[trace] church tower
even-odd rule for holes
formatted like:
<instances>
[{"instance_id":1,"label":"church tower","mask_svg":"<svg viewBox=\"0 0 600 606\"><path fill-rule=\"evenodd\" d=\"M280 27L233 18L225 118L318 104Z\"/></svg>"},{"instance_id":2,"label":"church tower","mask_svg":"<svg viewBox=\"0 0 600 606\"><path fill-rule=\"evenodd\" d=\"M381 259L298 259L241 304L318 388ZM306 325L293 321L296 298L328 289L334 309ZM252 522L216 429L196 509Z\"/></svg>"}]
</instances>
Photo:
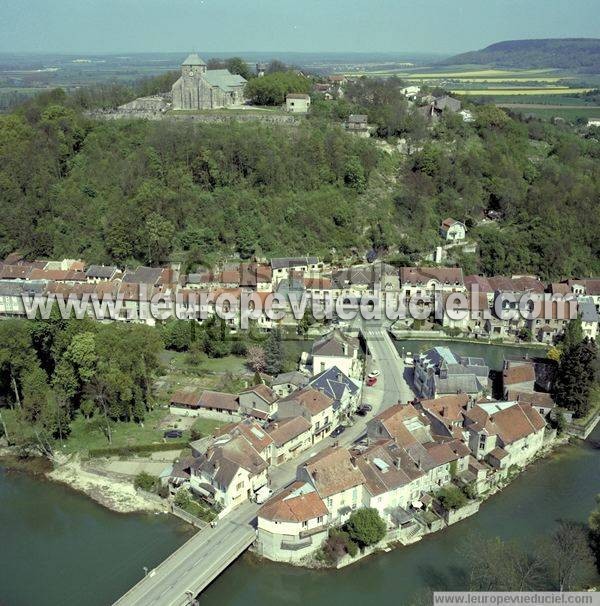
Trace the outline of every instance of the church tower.
<instances>
[{"instance_id":1,"label":"church tower","mask_svg":"<svg viewBox=\"0 0 600 606\"><path fill-rule=\"evenodd\" d=\"M206 63L195 53L188 55L186 60L182 64L182 76L194 77L198 75L206 74L207 67Z\"/></svg>"}]
</instances>

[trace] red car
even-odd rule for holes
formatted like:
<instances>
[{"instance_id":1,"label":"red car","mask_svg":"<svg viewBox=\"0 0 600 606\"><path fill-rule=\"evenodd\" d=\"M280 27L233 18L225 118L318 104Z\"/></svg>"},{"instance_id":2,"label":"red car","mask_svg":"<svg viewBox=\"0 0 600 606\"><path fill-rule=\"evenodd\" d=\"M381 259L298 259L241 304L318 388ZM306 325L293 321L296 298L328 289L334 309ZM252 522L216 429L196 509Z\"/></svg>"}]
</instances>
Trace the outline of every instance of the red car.
<instances>
[{"instance_id":1,"label":"red car","mask_svg":"<svg viewBox=\"0 0 600 606\"><path fill-rule=\"evenodd\" d=\"M366 383L366 385L370 387L375 385L377 381L377 377L368 377Z\"/></svg>"}]
</instances>

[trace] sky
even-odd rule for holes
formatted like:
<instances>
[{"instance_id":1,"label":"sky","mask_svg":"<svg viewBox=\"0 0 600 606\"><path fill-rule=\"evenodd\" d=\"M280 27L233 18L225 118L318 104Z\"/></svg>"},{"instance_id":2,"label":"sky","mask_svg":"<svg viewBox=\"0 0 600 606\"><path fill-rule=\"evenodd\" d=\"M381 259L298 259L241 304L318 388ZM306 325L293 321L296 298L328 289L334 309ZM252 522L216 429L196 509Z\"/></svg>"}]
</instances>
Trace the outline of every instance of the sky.
<instances>
[{"instance_id":1,"label":"sky","mask_svg":"<svg viewBox=\"0 0 600 606\"><path fill-rule=\"evenodd\" d=\"M498 41L510 39L554 37L600 37L599 0L0 0L0 52L103 53L139 52L181 52L189 50L216 52L280 51L285 52L425 52L454 53L477 49Z\"/></svg>"}]
</instances>

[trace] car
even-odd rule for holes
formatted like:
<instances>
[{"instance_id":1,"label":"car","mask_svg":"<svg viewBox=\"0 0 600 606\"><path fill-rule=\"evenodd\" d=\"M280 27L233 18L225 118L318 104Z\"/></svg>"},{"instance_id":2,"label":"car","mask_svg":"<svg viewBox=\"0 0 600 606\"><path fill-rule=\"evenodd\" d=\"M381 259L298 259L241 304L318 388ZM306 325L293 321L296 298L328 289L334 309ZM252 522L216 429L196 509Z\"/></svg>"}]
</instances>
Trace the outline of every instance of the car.
<instances>
[{"instance_id":1,"label":"car","mask_svg":"<svg viewBox=\"0 0 600 606\"><path fill-rule=\"evenodd\" d=\"M372 411L372 406L369 404L366 403L362 404L360 408L361 408L368 412Z\"/></svg>"},{"instance_id":2,"label":"car","mask_svg":"<svg viewBox=\"0 0 600 606\"><path fill-rule=\"evenodd\" d=\"M375 385L377 381L377 377L368 377L367 382L366 380L366 385L370 387Z\"/></svg>"},{"instance_id":3,"label":"car","mask_svg":"<svg viewBox=\"0 0 600 606\"><path fill-rule=\"evenodd\" d=\"M356 414L359 416L366 416L368 412L365 408L361 407L356 410Z\"/></svg>"},{"instance_id":4,"label":"car","mask_svg":"<svg viewBox=\"0 0 600 606\"><path fill-rule=\"evenodd\" d=\"M368 375L369 378L375 378L379 376L380 375L380 371L377 369L373 369Z\"/></svg>"},{"instance_id":5,"label":"car","mask_svg":"<svg viewBox=\"0 0 600 606\"><path fill-rule=\"evenodd\" d=\"M164 435L164 438L182 438L183 436L183 430L172 429L170 430L166 430L163 435Z\"/></svg>"},{"instance_id":6,"label":"car","mask_svg":"<svg viewBox=\"0 0 600 606\"><path fill-rule=\"evenodd\" d=\"M341 425L339 425L332 431L331 436L333 437L337 437L342 434L345 430L345 426Z\"/></svg>"}]
</instances>

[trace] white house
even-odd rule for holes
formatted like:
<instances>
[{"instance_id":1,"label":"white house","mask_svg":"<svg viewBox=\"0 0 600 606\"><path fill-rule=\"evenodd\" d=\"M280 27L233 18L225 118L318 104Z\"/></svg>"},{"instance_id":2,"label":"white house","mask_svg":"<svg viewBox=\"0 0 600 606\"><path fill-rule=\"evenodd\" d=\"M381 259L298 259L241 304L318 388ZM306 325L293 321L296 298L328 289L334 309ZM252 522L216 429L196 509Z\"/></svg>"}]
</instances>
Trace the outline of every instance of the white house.
<instances>
[{"instance_id":1,"label":"white house","mask_svg":"<svg viewBox=\"0 0 600 606\"><path fill-rule=\"evenodd\" d=\"M286 111L294 113L308 113L310 106L311 102L310 95L301 93L291 93L286 96Z\"/></svg>"},{"instance_id":2,"label":"white house","mask_svg":"<svg viewBox=\"0 0 600 606\"><path fill-rule=\"evenodd\" d=\"M341 372L350 377L357 377L360 373L360 363L358 355L359 349L359 344L357 339L344 334L337 330L335 330L320 340L315 341L312 348L313 374L316 375L336 366Z\"/></svg>"},{"instance_id":3,"label":"white house","mask_svg":"<svg viewBox=\"0 0 600 606\"><path fill-rule=\"evenodd\" d=\"M447 218L442 223L440 227L440 234L446 241L455 241L464 240L466 236L466 227L464 223L455 220L451 218Z\"/></svg>"}]
</instances>

